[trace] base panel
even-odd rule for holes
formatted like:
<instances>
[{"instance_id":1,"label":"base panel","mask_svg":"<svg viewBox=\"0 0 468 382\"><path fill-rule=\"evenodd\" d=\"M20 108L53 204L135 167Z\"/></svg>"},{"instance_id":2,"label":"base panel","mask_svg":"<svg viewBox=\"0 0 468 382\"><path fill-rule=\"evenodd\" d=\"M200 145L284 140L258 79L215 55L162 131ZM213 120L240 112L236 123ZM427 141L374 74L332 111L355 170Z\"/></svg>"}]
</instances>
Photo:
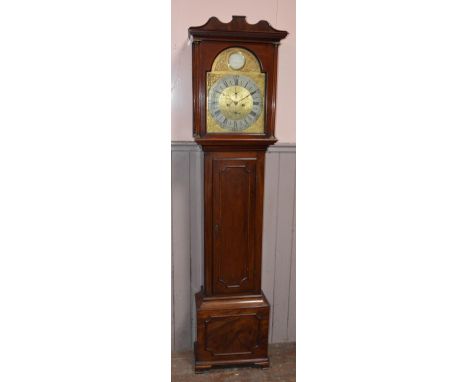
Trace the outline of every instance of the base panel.
<instances>
[{"instance_id":1,"label":"base panel","mask_svg":"<svg viewBox=\"0 0 468 382\"><path fill-rule=\"evenodd\" d=\"M269 367L268 348L268 336L270 305L263 294L259 295L225 297L219 298L212 297L206 298L201 292L196 294L197 318L197 340L194 344L195 358L195 372L201 372L215 366L233 366L250 364L265 367Z\"/></svg>"},{"instance_id":2,"label":"base panel","mask_svg":"<svg viewBox=\"0 0 468 382\"><path fill-rule=\"evenodd\" d=\"M259 367L264 368L268 368L270 364L269 362L269 358L252 359L248 359L242 360L243 359L228 361L210 361L212 362L204 361L195 361L195 373L201 373L210 369L213 367L224 367L246 365L250 365Z\"/></svg>"}]
</instances>

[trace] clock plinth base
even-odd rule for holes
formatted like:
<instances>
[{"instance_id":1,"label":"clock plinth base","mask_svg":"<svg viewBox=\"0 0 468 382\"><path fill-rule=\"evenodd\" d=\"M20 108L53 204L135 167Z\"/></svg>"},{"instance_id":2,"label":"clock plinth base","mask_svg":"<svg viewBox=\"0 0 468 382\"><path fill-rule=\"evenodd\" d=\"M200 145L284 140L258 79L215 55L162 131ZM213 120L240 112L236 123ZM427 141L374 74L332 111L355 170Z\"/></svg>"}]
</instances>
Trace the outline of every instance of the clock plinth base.
<instances>
[{"instance_id":1,"label":"clock plinth base","mask_svg":"<svg viewBox=\"0 0 468 382\"><path fill-rule=\"evenodd\" d=\"M270 364L268 356L266 358L258 360L258 363L254 360L248 359L243 360L227 361L213 361L209 362L199 361L195 361L195 374L201 374L204 372L209 370L214 367L224 367L233 366L231 367L246 365L250 365L259 367L263 369L269 368ZM197 344L195 341L195 346Z\"/></svg>"},{"instance_id":2,"label":"clock plinth base","mask_svg":"<svg viewBox=\"0 0 468 382\"><path fill-rule=\"evenodd\" d=\"M270 306L266 298L263 294L226 297L206 297L202 291L195 295L197 312L197 340L194 344L195 358L195 372L199 373L216 366L254 365L264 368L269 366L268 347L268 335Z\"/></svg>"}]
</instances>

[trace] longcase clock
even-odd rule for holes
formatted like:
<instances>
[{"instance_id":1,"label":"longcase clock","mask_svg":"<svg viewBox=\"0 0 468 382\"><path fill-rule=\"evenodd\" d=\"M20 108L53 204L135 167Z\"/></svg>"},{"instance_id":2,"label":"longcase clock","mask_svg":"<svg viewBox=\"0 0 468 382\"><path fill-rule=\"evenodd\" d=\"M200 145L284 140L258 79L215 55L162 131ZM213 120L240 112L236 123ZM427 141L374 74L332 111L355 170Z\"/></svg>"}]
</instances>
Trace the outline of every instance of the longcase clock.
<instances>
[{"instance_id":1,"label":"longcase clock","mask_svg":"<svg viewBox=\"0 0 468 382\"><path fill-rule=\"evenodd\" d=\"M229 23L223 23L213 16L202 26L189 28L189 35L192 41L193 99L194 116L193 123L194 139L204 150L204 284L196 295L197 340L194 345L195 359L195 371L199 372L217 365L253 364L264 367L269 367L268 340L270 306L261 289L261 270L265 151L277 141L274 135L278 45L288 32L273 29L266 20L253 24L247 23L245 16L234 16Z\"/></svg>"}]
</instances>

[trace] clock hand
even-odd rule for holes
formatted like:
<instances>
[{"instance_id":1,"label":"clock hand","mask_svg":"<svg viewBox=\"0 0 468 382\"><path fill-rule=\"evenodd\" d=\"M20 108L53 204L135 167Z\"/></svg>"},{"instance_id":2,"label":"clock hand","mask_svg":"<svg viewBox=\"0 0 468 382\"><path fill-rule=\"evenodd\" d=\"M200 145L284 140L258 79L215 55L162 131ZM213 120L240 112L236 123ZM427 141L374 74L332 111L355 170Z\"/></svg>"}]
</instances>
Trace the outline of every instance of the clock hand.
<instances>
[{"instance_id":1,"label":"clock hand","mask_svg":"<svg viewBox=\"0 0 468 382\"><path fill-rule=\"evenodd\" d=\"M250 92L249 94L242 98L242 99L238 101L236 102L240 102L252 94Z\"/></svg>"},{"instance_id":2,"label":"clock hand","mask_svg":"<svg viewBox=\"0 0 468 382\"><path fill-rule=\"evenodd\" d=\"M231 96L230 98L232 102L233 101L235 105L236 105L249 96L251 96L251 93L248 93L246 96L241 99L237 101L233 100ZM235 94L237 94L236 92Z\"/></svg>"}]
</instances>

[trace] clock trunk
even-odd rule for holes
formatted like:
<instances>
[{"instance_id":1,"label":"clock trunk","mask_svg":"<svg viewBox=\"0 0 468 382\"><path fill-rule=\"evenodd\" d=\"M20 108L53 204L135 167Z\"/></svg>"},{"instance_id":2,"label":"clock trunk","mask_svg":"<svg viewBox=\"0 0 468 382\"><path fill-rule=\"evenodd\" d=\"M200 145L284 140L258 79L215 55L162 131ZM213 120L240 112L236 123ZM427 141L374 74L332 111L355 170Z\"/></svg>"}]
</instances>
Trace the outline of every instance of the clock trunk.
<instances>
[{"instance_id":1,"label":"clock trunk","mask_svg":"<svg viewBox=\"0 0 468 382\"><path fill-rule=\"evenodd\" d=\"M214 296L233 295L242 293L261 294L261 254L263 197L264 159L264 152L260 151L231 152L226 151L205 153L205 179L204 183L205 191L205 292L207 296Z\"/></svg>"}]
</instances>

